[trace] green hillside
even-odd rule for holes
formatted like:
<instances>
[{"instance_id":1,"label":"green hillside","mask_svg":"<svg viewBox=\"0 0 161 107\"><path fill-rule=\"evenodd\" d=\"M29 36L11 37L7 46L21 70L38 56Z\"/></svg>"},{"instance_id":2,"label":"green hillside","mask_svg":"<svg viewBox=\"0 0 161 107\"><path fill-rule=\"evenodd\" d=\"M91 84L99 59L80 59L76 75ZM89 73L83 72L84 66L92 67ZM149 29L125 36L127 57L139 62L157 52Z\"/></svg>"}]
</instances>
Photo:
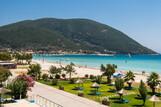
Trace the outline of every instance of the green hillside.
<instances>
[{"instance_id":1,"label":"green hillside","mask_svg":"<svg viewBox=\"0 0 161 107\"><path fill-rule=\"evenodd\" d=\"M123 53L144 54L151 54L155 53L155 52L143 46L134 40L130 38L125 34L107 25L94 21L87 19L64 19L46 18L42 18L44 19L32 20L28 20L11 24L5 26L1 26L0 29L0 47L3 48L21 49L25 49L42 50L42 49L49 50L66 50L64 51L71 50L76 51L83 50L96 51L104 53L106 49L107 50L110 51L114 51L118 53Z\"/></svg>"}]
</instances>

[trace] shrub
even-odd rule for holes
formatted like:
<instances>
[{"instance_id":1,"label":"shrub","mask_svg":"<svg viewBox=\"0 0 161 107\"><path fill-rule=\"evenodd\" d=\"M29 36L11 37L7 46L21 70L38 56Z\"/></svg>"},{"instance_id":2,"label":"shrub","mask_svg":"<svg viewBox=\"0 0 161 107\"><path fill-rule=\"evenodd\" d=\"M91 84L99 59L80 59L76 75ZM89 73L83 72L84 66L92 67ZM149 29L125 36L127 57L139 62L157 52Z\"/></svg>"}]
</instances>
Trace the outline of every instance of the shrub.
<instances>
[{"instance_id":1,"label":"shrub","mask_svg":"<svg viewBox=\"0 0 161 107\"><path fill-rule=\"evenodd\" d=\"M41 68L40 64L33 64L29 66L28 73L27 74L33 77L35 77L36 80L39 80L41 76Z\"/></svg>"},{"instance_id":2,"label":"shrub","mask_svg":"<svg viewBox=\"0 0 161 107\"><path fill-rule=\"evenodd\" d=\"M54 79L54 75L55 76L59 74L61 74L62 70L62 68L58 68L55 66L51 66L49 70L49 72Z\"/></svg>"},{"instance_id":3,"label":"shrub","mask_svg":"<svg viewBox=\"0 0 161 107\"><path fill-rule=\"evenodd\" d=\"M57 85L58 84L58 80L56 79L52 79L52 85Z\"/></svg>"},{"instance_id":4,"label":"shrub","mask_svg":"<svg viewBox=\"0 0 161 107\"><path fill-rule=\"evenodd\" d=\"M46 73L42 75L42 79L45 81L49 80L48 79L48 73L47 75Z\"/></svg>"},{"instance_id":5,"label":"shrub","mask_svg":"<svg viewBox=\"0 0 161 107\"><path fill-rule=\"evenodd\" d=\"M110 105L110 102L108 97L104 97L102 100L102 104L105 105Z\"/></svg>"},{"instance_id":6,"label":"shrub","mask_svg":"<svg viewBox=\"0 0 161 107\"><path fill-rule=\"evenodd\" d=\"M141 96L143 101L143 105L145 105L146 100L147 96L147 89L145 84L141 79L140 83L139 88L140 97Z\"/></svg>"},{"instance_id":7,"label":"shrub","mask_svg":"<svg viewBox=\"0 0 161 107\"><path fill-rule=\"evenodd\" d=\"M91 74L89 78L92 79L96 78L95 77L95 76Z\"/></svg>"},{"instance_id":8,"label":"shrub","mask_svg":"<svg viewBox=\"0 0 161 107\"><path fill-rule=\"evenodd\" d=\"M64 90L64 87L60 85L59 88L60 90Z\"/></svg>"},{"instance_id":9,"label":"shrub","mask_svg":"<svg viewBox=\"0 0 161 107\"><path fill-rule=\"evenodd\" d=\"M55 77L56 79L60 79L60 75L58 74L56 74Z\"/></svg>"},{"instance_id":10,"label":"shrub","mask_svg":"<svg viewBox=\"0 0 161 107\"><path fill-rule=\"evenodd\" d=\"M27 75L23 74L24 75L19 75L15 78L18 79L23 80L27 82L28 88L33 87L35 83L32 77L31 77Z\"/></svg>"},{"instance_id":11,"label":"shrub","mask_svg":"<svg viewBox=\"0 0 161 107\"><path fill-rule=\"evenodd\" d=\"M31 90L30 87L33 87L34 83L33 79L30 77L26 75L20 75L16 77L8 86L8 87L11 91L12 97L13 95L15 99L24 98L26 97L27 91L27 90Z\"/></svg>"},{"instance_id":12,"label":"shrub","mask_svg":"<svg viewBox=\"0 0 161 107\"><path fill-rule=\"evenodd\" d=\"M27 82L26 81L19 79L14 80L10 85L9 83L8 87L11 91L11 95L15 97L13 98L16 99L25 98L27 93L27 87L28 89Z\"/></svg>"},{"instance_id":13,"label":"shrub","mask_svg":"<svg viewBox=\"0 0 161 107\"><path fill-rule=\"evenodd\" d=\"M66 74L62 74L62 76L65 80L66 77Z\"/></svg>"},{"instance_id":14,"label":"shrub","mask_svg":"<svg viewBox=\"0 0 161 107\"><path fill-rule=\"evenodd\" d=\"M83 97L84 95L85 94L81 91L79 91L78 94L78 96Z\"/></svg>"},{"instance_id":15,"label":"shrub","mask_svg":"<svg viewBox=\"0 0 161 107\"><path fill-rule=\"evenodd\" d=\"M53 79L53 78L50 74L49 79Z\"/></svg>"},{"instance_id":16,"label":"shrub","mask_svg":"<svg viewBox=\"0 0 161 107\"><path fill-rule=\"evenodd\" d=\"M90 76L87 74L85 74L85 78L88 78Z\"/></svg>"},{"instance_id":17,"label":"shrub","mask_svg":"<svg viewBox=\"0 0 161 107\"><path fill-rule=\"evenodd\" d=\"M120 78L116 78L115 83L115 87L117 91L121 90L124 86L124 80Z\"/></svg>"},{"instance_id":18,"label":"shrub","mask_svg":"<svg viewBox=\"0 0 161 107\"><path fill-rule=\"evenodd\" d=\"M96 83L101 84L102 80L102 77L100 76L96 76L95 81Z\"/></svg>"},{"instance_id":19,"label":"shrub","mask_svg":"<svg viewBox=\"0 0 161 107\"><path fill-rule=\"evenodd\" d=\"M75 83L75 79L73 78L71 78L69 82L70 84L74 84Z\"/></svg>"}]
</instances>

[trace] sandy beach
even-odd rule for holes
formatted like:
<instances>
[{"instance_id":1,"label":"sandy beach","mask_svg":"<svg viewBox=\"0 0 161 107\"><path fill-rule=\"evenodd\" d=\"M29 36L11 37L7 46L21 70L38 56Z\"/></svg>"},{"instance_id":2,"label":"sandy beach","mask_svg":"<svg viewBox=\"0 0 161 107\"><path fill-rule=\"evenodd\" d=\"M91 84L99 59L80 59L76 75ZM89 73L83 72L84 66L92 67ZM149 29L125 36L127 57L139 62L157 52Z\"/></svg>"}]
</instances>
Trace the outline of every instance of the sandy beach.
<instances>
[{"instance_id":1,"label":"sandy beach","mask_svg":"<svg viewBox=\"0 0 161 107\"><path fill-rule=\"evenodd\" d=\"M96 75L94 76L101 75L102 73L99 69L84 67L80 66L76 66L74 67L76 71L76 74L72 75L72 77L83 77L86 75L84 74L92 75ZM58 67L63 66L65 66L65 64L53 63L45 61L36 60L32 60L32 63L37 63L41 65L42 69L43 72L46 73L47 73L47 72L49 69L51 65ZM135 82L140 82L140 80L144 80L142 81L146 82L147 78L149 74L150 73L147 73L144 75L143 76L141 72L134 72L135 76ZM125 74L127 71L121 71Z\"/></svg>"}]
</instances>

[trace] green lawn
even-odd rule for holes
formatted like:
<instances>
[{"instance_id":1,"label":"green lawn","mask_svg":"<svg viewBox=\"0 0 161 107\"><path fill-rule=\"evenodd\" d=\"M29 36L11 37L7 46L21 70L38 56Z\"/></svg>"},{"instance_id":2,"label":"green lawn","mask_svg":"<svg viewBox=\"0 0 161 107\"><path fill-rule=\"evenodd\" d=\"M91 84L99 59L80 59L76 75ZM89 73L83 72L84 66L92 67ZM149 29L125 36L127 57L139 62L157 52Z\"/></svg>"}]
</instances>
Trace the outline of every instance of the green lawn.
<instances>
[{"instance_id":1,"label":"green lawn","mask_svg":"<svg viewBox=\"0 0 161 107\"><path fill-rule=\"evenodd\" d=\"M83 85L84 91L83 89L84 97L95 101L100 102L101 97L104 97L113 95L117 95L117 94L112 92L108 92L109 88L114 89L114 86L109 86L105 84L103 84L99 85L102 87L98 90L101 92L101 95L97 96L93 95L89 95L89 93L90 93L92 89L93 90L90 86L94 83L89 80L85 80L84 84ZM137 90L138 84L135 84L135 88L132 90L126 90L126 93L132 93L134 94L125 95L124 98L125 99L129 100L129 103L125 104L121 104L114 101L118 101L118 96L113 97L112 96L110 100L111 102L111 107L139 107L141 106L138 106L142 104L142 100L136 99L134 98L136 97L138 92ZM45 81L43 80L39 80L38 82L49 85L56 88L59 88L59 85L63 86L64 87L64 91L74 94L78 95L78 91L76 90L71 90L76 86L78 86L78 84L69 84L69 81L61 80L59 80L59 84L56 86L54 86L50 83L52 82ZM153 103L147 100L146 105L145 107L152 107L152 105ZM161 103L156 103L156 107L161 107ZM148 97L150 97L149 95Z\"/></svg>"}]
</instances>

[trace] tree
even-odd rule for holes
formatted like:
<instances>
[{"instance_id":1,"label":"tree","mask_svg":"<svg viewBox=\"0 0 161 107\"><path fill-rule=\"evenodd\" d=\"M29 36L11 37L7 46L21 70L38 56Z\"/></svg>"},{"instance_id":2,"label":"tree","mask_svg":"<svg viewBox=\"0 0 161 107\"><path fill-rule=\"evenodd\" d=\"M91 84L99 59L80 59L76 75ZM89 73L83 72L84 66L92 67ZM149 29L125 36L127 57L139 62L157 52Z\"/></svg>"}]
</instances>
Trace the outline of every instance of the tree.
<instances>
[{"instance_id":1,"label":"tree","mask_svg":"<svg viewBox=\"0 0 161 107\"><path fill-rule=\"evenodd\" d=\"M11 81L13 82L9 84L8 87L11 91L11 95L14 96L14 99L18 99L25 98L27 93L27 83L23 80L18 79L13 81Z\"/></svg>"},{"instance_id":2,"label":"tree","mask_svg":"<svg viewBox=\"0 0 161 107\"><path fill-rule=\"evenodd\" d=\"M0 67L0 86L2 86L2 82L4 82L10 77L8 76L12 76L11 72L7 69L2 67Z\"/></svg>"},{"instance_id":3,"label":"tree","mask_svg":"<svg viewBox=\"0 0 161 107\"><path fill-rule=\"evenodd\" d=\"M124 80L120 78L116 78L115 83L115 87L117 91L121 91L119 90L123 89L124 85Z\"/></svg>"},{"instance_id":4,"label":"tree","mask_svg":"<svg viewBox=\"0 0 161 107\"><path fill-rule=\"evenodd\" d=\"M147 95L147 89L144 82L142 80L140 81L139 90L140 95L142 98L143 102L143 106L144 106L146 101Z\"/></svg>"},{"instance_id":5,"label":"tree","mask_svg":"<svg viewBox=\"0 0 161 107\"><path fill-rule=\"evenodd\" d=\"M24 54L26 62L29 64L31 63L32 58L32 54L27 54L29 53L25 54Z\"/></svg>"},{"instance_id":6,"label":"tree","mask_svg":"<svg viewBox=\"0 0 161 107\"><path fill-rule=\"evenodd\" d=\"M107 83L110 84L111 84L111 77L115 72L115 68L116 70L117 66L113 64L107 64L106 66L102 65L101 66L101 71L105 73L102 74L105 76L107 76Z\"/></svg>"},{"instance_id":7,"label":"tree","mask_svg":"<svg viewBox=\"0 0 161 107\"><path fill-rule=\"evenodd\" d=\"M24 74L23 75L19 75L15 78L20 79L26 81L27 83L28 88L33 87L35 83L32 77Z\"/></svg>"},{"instance_id":8,"label":"tree","mask_svg":"<svg viewBox=\"0 0 161 107\"><path fill-rule=\"evenodd\" d=\"M33 87L34 83L33 79L30 77L26 75L20 75L16 77L8 86L8 87L11 91L11 94L15 97L13 98L18 99L25 98L27 94L27 90L31 90L30 86L31 87Z\"/></svg>"},{"instance_id":9,"label":"tree","mask_svg":"<svg viewBox=\"0 0 161 107\"><path fill-rule=\"evenodd\" d=\"M41 73L41 66L38 64L33 64L29 66L28 73L27 74L33 77L35 77L36 80L40 79Z\"/></svg>"},{"instance_id":10,"label":"tree","mask_svg":"<svg viewBox=\"0 0 161 107\"><path fill-rule=\"evenodd\" d=\"M75 74L75 68L73 66L75 65L72 63L68 64L70 65L66 65L63 69L67 72L65 73L69 74L69 78L71 81L71 77L74 72Z\"/></svg>"},{"instance_id":11,"label":"tree","mask_svg":"<svg viewBox=\"0 0 161 107\"><path fill-rule=\"evenodd\" d=\"M106 68L102 63L100 69L102 72L105 72Z\"/></svg>"},{"instance_id":12,"label":"tree","mask_svg":"<svg viewBox=\"0 0 161 107\"><path fill-rule=\"evenodd\" d=\"M42 76L42 79L45 81L47 81L49 77L48 74L44 73Z\"/></svg>"},{"instance_id":13,"label":"tree","mask_svg":"<svg viewBox=\"0 0 161 107\"><path fill-rule=\"evenodd\" d=\"M155 94L155 90L156 86L160 84L159 75L157 73L153 72L152 72L150 76L149 76L147 80L147 84L148 84L152 91L153 96Z\"/></svg>"},{"instance_id":14,"label":"tree","mask_svg":"<svg viewBox=\"0 0 161 107\"><path fill-rule=\"evenodd\" d=\"M14 57L17 61L18 63L23 64L23 63L24 59L29 65L32 59L32 54L28 53L16 53L15 52Z\"/></svg>"},{"instance_id":15,"label":"tree","mask_svg":"<svg viewBox=\"0 0 161 107\"><path fill-rule=\"evenodd\" d=\"M134 73L130 71L128 72L127 72L124 78L125 82L127 82L129 89L131 89L132 81L136 80L134 79L135 77Z\"/></svg>"},{"instance_id":16,"label":"tree","mask_svg":"<svg viewBox=\"0 0 161 107\"><path fill-rule=\"evenodd\" d=\"M5 61L11 60L12 58L11 54L8 52L0 52L0 60Z\"/></svg>"},{"instance_id":17,"label":"tree","mask_svg":"<svg viewBox=\"0 0 161 107\"><path fill-rule=\"evenodd\" d=\"M62 69L63 68L58 68L55 66L51 66L49 70L49 73L53 76L51 77L55 78L55 76L61 73Z\"/></svg>"}]
</instances>

